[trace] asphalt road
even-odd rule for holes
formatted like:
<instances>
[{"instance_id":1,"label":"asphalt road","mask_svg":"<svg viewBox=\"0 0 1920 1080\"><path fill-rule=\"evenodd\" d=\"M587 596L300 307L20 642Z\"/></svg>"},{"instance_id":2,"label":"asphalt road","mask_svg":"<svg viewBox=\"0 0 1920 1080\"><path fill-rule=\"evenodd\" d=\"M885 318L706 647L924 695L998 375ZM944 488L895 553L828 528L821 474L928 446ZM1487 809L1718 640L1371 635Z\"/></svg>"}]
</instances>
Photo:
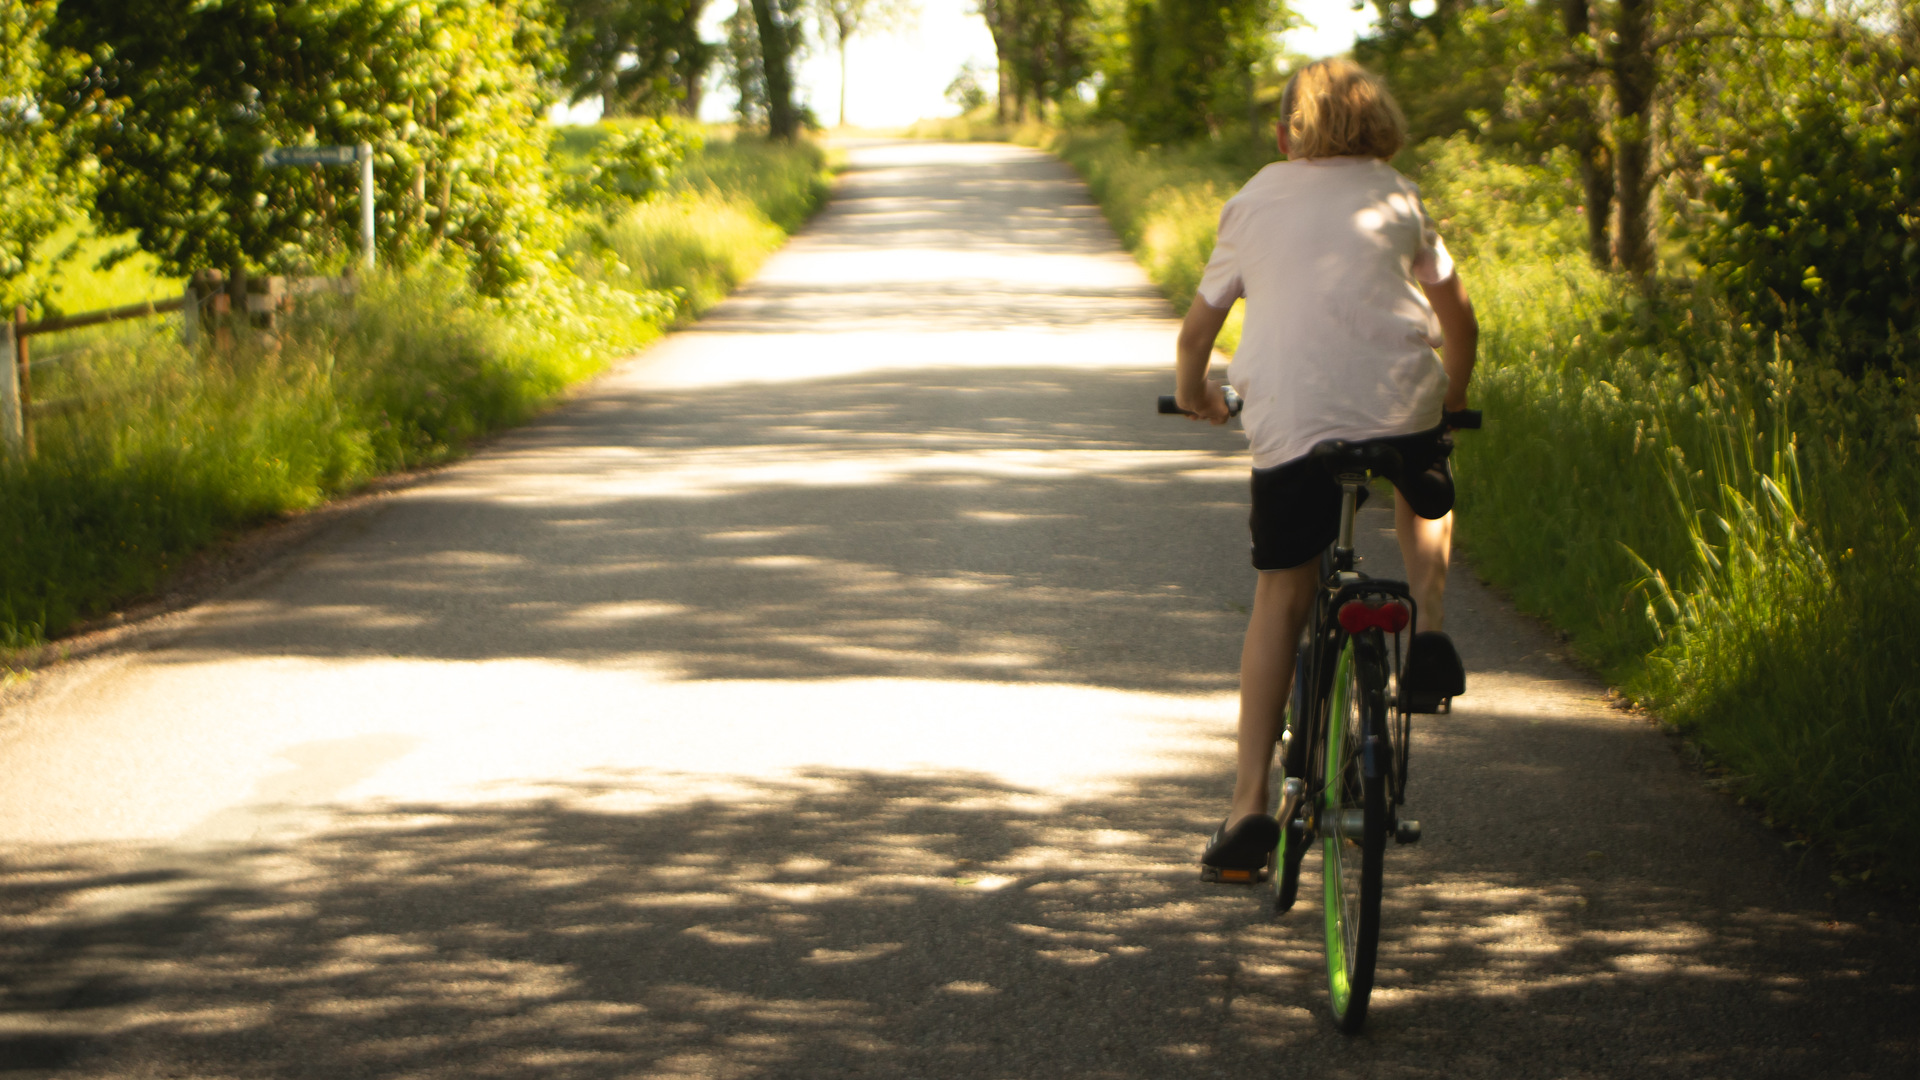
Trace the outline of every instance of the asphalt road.
<instances>
[{"instance_id":1,"label":"asphalt road","mask_svg":"<svg viewBox=\"0 0 1920 1080\"><path fill-rule=\"evenodd\" d=\"M371 503L259 577L121 651L48 674L0 720L0 1076L149 1077L1728 1077L1914 1077L1920 950L1908 917L1842 890L1683 765L1672 742L1557 657L1555 640L1457 571L1450 616L1472 676L1455 714L1418 720L1411 805L1427 839L1392 851L1381 979L1368 1032L1344 1038L1326 1020L1315 855L1302 907L1276 922L1261 891L1199 884L1195 856L1229 794L1234 664L1252 576L1244 560L1244 440L1151 412L1169 377L1175 323L1065 168L1026 149L898 143L858 145L835 203L733 299L535 423L415 488ZM1362 528L1370 570L1395 571L1386 518L1371 511Z\"/></svg>"}]
</instances>

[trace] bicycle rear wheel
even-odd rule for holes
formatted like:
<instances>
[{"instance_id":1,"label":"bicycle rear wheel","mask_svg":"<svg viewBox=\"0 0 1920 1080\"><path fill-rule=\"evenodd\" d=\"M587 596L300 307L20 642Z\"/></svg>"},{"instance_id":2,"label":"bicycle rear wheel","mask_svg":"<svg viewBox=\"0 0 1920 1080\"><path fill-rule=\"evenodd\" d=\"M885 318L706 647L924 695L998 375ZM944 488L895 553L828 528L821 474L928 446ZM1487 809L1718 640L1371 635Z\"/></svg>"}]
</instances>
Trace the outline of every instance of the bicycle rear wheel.
<instances>
[{"instance_id":1,"label":"bicycle rear wheel","mask_svg":"<svg viewBox=\"0 0 1920 1080\"><path fill-rule=\"evenodd\" d=\"M1373 984L1380 924L1384 850L1387 838L1387 745L1384 672L1379 649L1366 639L1351 639L1343 646L1337 663L1329 708L1324 792L1318 829L1322 837L1327 961L1332 1012L1342 1030L1355 1033L1364 1023Z\"/></svg>"}]
</instances>

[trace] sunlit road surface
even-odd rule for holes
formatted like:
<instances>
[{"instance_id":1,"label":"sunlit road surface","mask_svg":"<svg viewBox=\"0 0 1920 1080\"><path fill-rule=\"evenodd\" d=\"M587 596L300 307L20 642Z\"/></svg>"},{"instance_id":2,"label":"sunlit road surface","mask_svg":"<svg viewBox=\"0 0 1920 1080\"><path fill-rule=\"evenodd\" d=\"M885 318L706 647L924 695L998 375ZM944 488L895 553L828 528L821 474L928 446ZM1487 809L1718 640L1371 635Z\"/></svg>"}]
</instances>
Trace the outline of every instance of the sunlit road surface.
<instances>
[{"instance_id":1,"label":"sunlit road surface","mask_svg":"<svg viewBox=\"0 0 1920 1080\"><path fill-rule=\"evenodd\" d=\"M1604 707L1598 687L1558 661L1555 642L1459 573L1451 616L1473 677L1453 716L1418 719L1411 808L1428 838L1389 853L1388 929L1370 1032L1349 1040L1326 1021L1317 855L1298 910L1276 922L1261 891L1199 884L1194 860L1228 793L1234 666L1252 575L1244 560L1244 440L1158 415L1176 325L1067 171L1042 155L1009 147L859 144L833 207L711 318L616 370L569 405L412 491L376 504L146 648L57 675L0 720L0 1075L102 1077L1613 1077L1914 1076L1917 952L1911 925L1831 886L1686 769L1654 727ZM1385 517L1369 510L1362 532L1376 573L1398 568Z\"/></svg>"}]
</instances>

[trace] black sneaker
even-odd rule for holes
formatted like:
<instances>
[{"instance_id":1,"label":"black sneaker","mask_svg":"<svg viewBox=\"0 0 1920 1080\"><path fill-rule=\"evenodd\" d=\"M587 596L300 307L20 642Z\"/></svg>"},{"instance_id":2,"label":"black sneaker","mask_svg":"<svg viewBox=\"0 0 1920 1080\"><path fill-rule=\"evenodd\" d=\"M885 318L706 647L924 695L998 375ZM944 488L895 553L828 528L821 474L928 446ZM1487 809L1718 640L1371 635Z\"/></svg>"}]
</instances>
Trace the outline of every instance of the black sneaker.
<instances>
[{"instance_id":1,"label":"black sneaker","mask_svg":"<svg viewBox=\"0 0 1920 1080\"><path fill-rule=\"evenodd\" d=\"M1210 882L1241 883L1251 884L1264 880L1279 838L1279 826L1274 818L1264 813L1244 817L1229 831L1224 820L1221 827L1216 830L1202 856L1202 880Z\"/></svg>"},{"instance_id":2,"label":"black sneaker","mask_svg":"<svg viewBox=\"0 0 1920 1080\"><path fill-rule=\"evenodd\" d=\"M1410 713L1434 713L1450 711L1450 698L1464 693L1465 683L1463 665L1450 639L1443 631L1424 631L1413 635L1400 677L1401 710Z\"/></svg>"}]
</instances>

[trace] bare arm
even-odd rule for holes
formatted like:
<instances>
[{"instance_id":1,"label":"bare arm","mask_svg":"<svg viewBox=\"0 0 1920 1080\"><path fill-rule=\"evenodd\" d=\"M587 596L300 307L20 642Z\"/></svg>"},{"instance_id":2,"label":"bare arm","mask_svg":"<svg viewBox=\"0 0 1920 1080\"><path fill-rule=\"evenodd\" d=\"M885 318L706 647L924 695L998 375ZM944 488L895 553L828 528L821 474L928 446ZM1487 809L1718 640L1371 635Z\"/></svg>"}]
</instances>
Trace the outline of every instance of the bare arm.
<instances>
[{"instance_id":1,"label":"bare arm","mask_svg":"<svg viewBox=\"0 0 1920 1080\"><path fill-rule=\"evenodd\" d=\"M1468 402L1467 389L1477 357L1478 324L1472 305L1458 273L1443 281L1422 286L1438 321L1443 335L1442 360L1450 382L1444 406L1449 411L1465 410Z\"/></svg>"},{"instance_id":2,"label":"bare arm","mask_svg":"<svg viewBox=\"0 0 1920 1080\"><path fill-rule=\"evenodd\" d=\"M1176 400L1182 409L1213 424L1224 424L1229 418L1223 392L1219 387L1208 384L1206 378L1215 341L1231 309L1214 307L1197 293L1182 323L1177 345L1176 384Z\"/></svg>"}]
</instances>

